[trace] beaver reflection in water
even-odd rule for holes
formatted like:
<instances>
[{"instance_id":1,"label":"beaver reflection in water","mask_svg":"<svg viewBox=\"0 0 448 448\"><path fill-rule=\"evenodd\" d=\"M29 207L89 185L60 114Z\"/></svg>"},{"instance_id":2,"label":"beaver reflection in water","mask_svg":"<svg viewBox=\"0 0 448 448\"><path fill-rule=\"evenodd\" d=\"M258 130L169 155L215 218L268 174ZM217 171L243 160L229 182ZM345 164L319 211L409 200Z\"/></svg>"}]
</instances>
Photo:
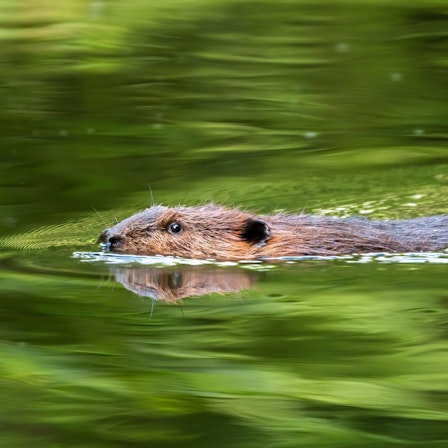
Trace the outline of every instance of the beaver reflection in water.
<instances>
[{"instance_id":1,"label":"beaver reflection in water","mask_svg":"<svg viewBox=\"0 0 448 448\"><path fill-rule=\"evenodd\" d=\"M408 252L437 251L448 247L448 215L401 220L387 220L383 221L358 218L339 218L301 214L256 215L249 212L209 204L204 206L190 207L175 207L153 206L124 220L103 232L99 240L105 250L128 254L175 256L187 258L225 260L246 260L292 256L315 255L323 256L375 252Z\"/></svg>"}]
</instances>

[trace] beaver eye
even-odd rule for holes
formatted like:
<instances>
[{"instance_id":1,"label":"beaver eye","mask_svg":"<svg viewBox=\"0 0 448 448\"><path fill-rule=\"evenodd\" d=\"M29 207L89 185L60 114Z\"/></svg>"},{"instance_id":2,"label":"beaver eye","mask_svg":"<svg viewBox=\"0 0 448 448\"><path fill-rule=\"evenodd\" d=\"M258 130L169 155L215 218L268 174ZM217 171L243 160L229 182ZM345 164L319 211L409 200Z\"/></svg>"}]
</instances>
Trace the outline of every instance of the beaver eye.
<instances>
[{"instance_id":1,"label":"beaver eye","mask_svg":"<svg viewBox=\"0 0 448 448\"><path fill-rule=\"evenodd\" d=\"M182 225L176 222L172 223L171 223L168 228L168 231L173 234L178 234L182 232L183 230L183 229Z\"/></svg>"}]
</instances>

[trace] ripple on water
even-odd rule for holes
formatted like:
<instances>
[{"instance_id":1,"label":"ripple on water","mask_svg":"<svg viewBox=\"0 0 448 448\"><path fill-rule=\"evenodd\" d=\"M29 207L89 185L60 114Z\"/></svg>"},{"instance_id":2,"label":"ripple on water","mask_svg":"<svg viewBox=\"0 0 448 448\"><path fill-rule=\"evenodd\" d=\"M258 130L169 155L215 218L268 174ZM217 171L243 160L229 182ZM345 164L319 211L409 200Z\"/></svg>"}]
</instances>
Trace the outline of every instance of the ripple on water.
<instances>
[{"instance_id":1,"label":"ripple on water","mask_svg":"<svg viewBox=\"0 0 448 448\"><path fill-rule=\"evenodd\" d=\"M273 258L258 260L222 261L190 259L181 258L170 256L145 256L121 254L117 254L106 252L74 252L73 257L79 259L84 262L102 262L108 264L134 264L164 266L168 266L187 265L192 266L197 265L238 266L249 269L258 270L263 270L270 269L284 262L290 264L297 262L302 262L325 261L329 262L336 261L341 261L349 263L387 263L415 264L426 263L441 264L448 263L448 252L437 252L385 253L374 253L332 256L305 256Z\"/></svg>"}]
</instances>

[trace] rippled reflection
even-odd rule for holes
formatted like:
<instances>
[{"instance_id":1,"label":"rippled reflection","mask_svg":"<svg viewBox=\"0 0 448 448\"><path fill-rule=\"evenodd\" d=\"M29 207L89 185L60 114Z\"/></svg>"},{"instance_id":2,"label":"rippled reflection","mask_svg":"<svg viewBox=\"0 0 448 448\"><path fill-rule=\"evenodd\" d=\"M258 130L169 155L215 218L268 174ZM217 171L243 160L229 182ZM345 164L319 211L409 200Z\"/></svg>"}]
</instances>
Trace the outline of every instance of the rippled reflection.
<instances>
[{"instance_id":1,"label":"rippled reflection","mask_svg":"<svg viewBox=\"0 0 448 448\"><path fill-rule=\"evenodd\" d=\"M127 289L140 296L168 302L174 302L187 297L196 297L213 293L234 293L251 288L255 281L255 273L239 270L231 270L227 268L182 267L176 268L156 268L140 266L126 267L111 266L111 273L115 276L115 280L120 283Z\"/></svg>"}]
</instances>

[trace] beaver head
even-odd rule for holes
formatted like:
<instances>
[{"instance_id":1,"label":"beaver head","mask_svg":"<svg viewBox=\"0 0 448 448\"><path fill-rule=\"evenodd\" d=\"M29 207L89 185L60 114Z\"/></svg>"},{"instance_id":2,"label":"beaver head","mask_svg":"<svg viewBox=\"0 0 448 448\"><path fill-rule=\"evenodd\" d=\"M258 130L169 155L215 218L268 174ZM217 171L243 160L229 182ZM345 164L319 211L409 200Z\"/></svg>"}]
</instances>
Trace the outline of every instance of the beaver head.
<instances>
[{"instance_id":1,"label":"beaver head","mask_svg":"<svg viewBox=\"0 0 448 448\"><path fill-rule=\"evenodd\" d=\"M195 207L178 207L170 208L162 206L153 206L124 220L112 227L103 231L99 239L104 249L116 252L129 254L175 256L187 258L226 260L252 259L257 257L257 253L267 242L270 238L271 232L269 226L260 218L249 213L210 204L205 206Z\"/></svg>"}]
</instances>

